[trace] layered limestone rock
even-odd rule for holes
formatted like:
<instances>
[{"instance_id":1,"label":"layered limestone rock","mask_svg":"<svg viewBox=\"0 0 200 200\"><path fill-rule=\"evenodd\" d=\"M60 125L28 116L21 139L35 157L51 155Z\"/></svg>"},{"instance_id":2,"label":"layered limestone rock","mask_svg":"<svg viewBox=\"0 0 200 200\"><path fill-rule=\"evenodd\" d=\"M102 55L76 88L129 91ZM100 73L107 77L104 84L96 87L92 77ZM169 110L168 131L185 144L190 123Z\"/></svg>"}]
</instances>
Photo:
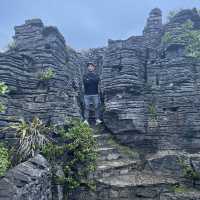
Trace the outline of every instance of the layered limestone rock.
<instances>
[{"instance_id":1,"label":"layered limestone rock","mask_svg":"<svg viewBox=\"0 0 200 200\"><path fill-rule=\"evenodd\" d=\"M174 48L170 48L163 52L160 41L165 32L173 32L172 27L177 27L177 23L182 24L189 19L192 20L197 29L200 19L195 10L183 11L178 14L167 24L162 26L161 17L161 13L158 9L154 9L150 14L143 36L136 37L132 37L126 40L114 41L109 41L107 52L104 60L102 77L103 87L105 94L105 104L104 121L106 125L116 136L122 142L146 151L155 151L161 149L181 149L198 151L200 147L199 136L200 125L199 108L199 101L200 97L199 86L199 66L200 62L192 58L187 57L183 54L178 54Z\"/></svg>"},{"instance_id":2,"label":"layered limestone rock","mask_svg":"<svg viewBox=\"0 0 200 200\"><path fill-rule=\"evenodd\" d=\"M95 191L89 190L85 188L80 188L74 192L70 199L75 200L81 200L85 199L90 200L103 200L101 199L110 200L160 200L189 199L198 200L200 195L199 189L200 189L199 179L197 178L197 174L200 173L200 154L191 154L181 151L160 151L155 154L147 154L144 160L140 158L140 152L139 152L117 143L107 129L97 128L94 137L97 139L99 156L97 162L97 169L93 177L96 182L96 187Z\"/></svg>"},{"instance_id":3,"label":"layered limestone rock","mask_svg":"<svg viewBox=\"0 0 200 200\"><path fill-rule=\"evenodd\" d=\"M200 29L200 17L196 10L184 10L175 15L167 24L162 25L162 12L156 8L151 11L142 36L133 36L125 40L109 40L107 47L93 49L77 52L66 46L64 38L55 27L45 27L40 19L27 20L24 25L15 27L15 43L9 51L0 55L0 80L5 82L9 86L10 92L1 99L7 107L6 111L0 115L0 125L5 126L21 117L28 119L37 116L49 123L62 123L67 116L81 116L80 101L79 96L82 91L81 86L82 74L85 73L87 63L92 62L97 65L97 71L101 75L104 106L103 116L105 127L95 130L95 137L98 142L98 152L97 171L90 177L95 179L97 188L95 192L81 187L71 195L69 199L78 200L133 200L196 200L200 199L200 158L199 154L200 146L199 136L200 128L200 60L185 56L185 42L174 42L179 34L180 27L189 19L194 23L194 29ZM8 172L4 178L0 180L0 199L50 199L58 198L58 194L51 196L51 182L49 178L50 174L48 164L43 165L44 158L40 157L21 164ZM41 72L49 68L53 69L55 75L48 80L40 80ZM168 32L172 35L172 42L164 45L161 38ZM4 139L10 135L3 133L0 138ZM59 195L62 187L56 189ZM121 144L130 145L131 149Z\"/></svg>"},{"instance_id":4,"label":"layered limestone rock","mask_svg":"<svg viewBox=\"0 0 200 200\"><path fill-rule=\"evenodd\" d=\"M26 199L33 200L39 199L42 200L48 200L52 199L51 184L51 171L50 166L46 160L46 159L41 156L42 155L37 155L37 156L23 163L22 163L10 170L8 172L0 181L0 200L28 200Z\"/></svg>"},{"instance_id":5,"label":"layered limestone rock","mask_svg":"<svg viewBox=\"0 0 200 200\"><path fill-rule=\"evenodd\" d=\"M182 26L188 22L192 22L193 24L193 29L197 30L200 29L200 17L196 9L191 10L187 9L189 10L183 10L176 14L163 28L165 34L170 34L170 42L169 39L165 45L164 44L165 52L165 57L169 58L170 59L182 56L185 56L184 47L186 43L183 38L180 39L179 37L182 32Z\"/></svg>"},{"instance_id":6,"label":"layered limestone rock","mask_svg":"<svg viewBox=\"0 0 200 200\"><path fill-rule=\"evenodd\" d=\"M15 27L15 33L14 40L15 44L10 50L5 53L0 54L0 80L4 82L8 87L10 91L2 100L7 108L0 116L0 122L1 126L4 126L11 121L19 120L20 118L31 119L36 116L49 123L63 123L66 117L71 116L81 117L78 96L80 92L80 86L81 62L78 58L78 54L72 49L66 46L64 38L59 32L56 27L45 27L40 19L34 19L32 20L27 20L24 25ZM49 69L53 70L53 76L46 80L41 78Z\"/></svg>"},{"instance_id":7,"label":"layered limestone rock","mask_svg":"<svg viewBox=\"0 0 200 200\"><path fill-rule=\"evenodd\" d=\"M160 9L159 8L155 8L150 12L149 17L147 20L147 22L145 27L143 31L144 41L142 42L145 42L145 47L151 48L155 48L160 44L161 40L163 26L162 23L162 13Z\"/></svg>"}]
</instances>

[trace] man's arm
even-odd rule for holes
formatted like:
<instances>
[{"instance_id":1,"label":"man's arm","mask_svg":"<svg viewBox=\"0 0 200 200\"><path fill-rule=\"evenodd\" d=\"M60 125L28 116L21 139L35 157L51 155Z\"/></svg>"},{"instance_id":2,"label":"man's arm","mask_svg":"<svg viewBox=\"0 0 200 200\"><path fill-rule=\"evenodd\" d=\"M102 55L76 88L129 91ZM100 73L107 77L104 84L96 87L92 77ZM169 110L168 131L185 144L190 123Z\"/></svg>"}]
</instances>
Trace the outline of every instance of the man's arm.
<instances>
[{"instance_id":1,"label":"man's arm","mask_svg":"<svg viewBox=\"0 0 200 200\"><path fill-rule=\"evenodd\" d=\"M83 75L82 84L82 90L84 94L86 80L86 74Z\"/></svg>"},{"instance_id":2,"label":"man's arm","mask_svg":"<svg viewBox=\"0 0 200 200\"><path fill-rule=\"evenodd\" d=\"M98 77L98 92L101 99L103 98L103 93L101 81L99 74Z\"/></svg>"}]
</instances>

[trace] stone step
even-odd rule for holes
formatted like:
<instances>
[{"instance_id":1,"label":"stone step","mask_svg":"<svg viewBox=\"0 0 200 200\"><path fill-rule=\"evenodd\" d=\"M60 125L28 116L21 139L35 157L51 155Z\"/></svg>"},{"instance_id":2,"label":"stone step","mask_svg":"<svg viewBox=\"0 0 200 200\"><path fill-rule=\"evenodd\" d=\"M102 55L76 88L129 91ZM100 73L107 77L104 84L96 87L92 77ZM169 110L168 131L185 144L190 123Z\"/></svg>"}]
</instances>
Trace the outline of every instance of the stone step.
<instances>
[{"instance_id":1,"label":"stone step","mask_svg":"<svg viewBox=\"0 0 200 200\"><path fill-rule=\"evenodd\" d=\"M97 134L99 135L94 135L95 140L96 139L99 146L104 146L104 145L108 146L108 141L110 137L110 134Z\"/></svg>"},{"instance_id":2,"label":"stone step","mask_svg":"<svg viewBox=\"0 0 200 200\"><path fill-rule=\"evenodd\" d=\"M119 151L118 153L118 149L117 148L109 147L101 147L103 148L99 148L96 150L98 154L98 160L116 160L120 158L121 157Z\"/></svg>"},{"instance_id":3,"label":"stone step","mask_svg":"<svg viewBox=\"0 0 200 200\"><path fill-rule=\"evenodd\" d=\"M97 139L102 138L109 138L110 136L110 134L103 133L105 134L94 134L93 137Z\"/></svg>"},{"instance_id":4,"label":"stone step","mask_svg":"<svg viewBox=\"0 0 200 200\"><path fill-rule=\"evenodd\" d=\"M101 199L109 200L128 200L133 199L137 200L142 199L149 199L147 200L159 199L160 193L163 192L170 192L172 189L177 183L177 181L172 178L168 177L156 176L150 173L149 173L137 171L135 173L131 174L114 176L102 178L97 180L97 187L98 197L105 197Z\"/></svg>"},{"instance_id":5,"label":"stone step","mask_svg":"<svg viewBox=\"0 0 200 200\"><path fill-rule=\"evenodd\" d=\"M114 176L110 177L106 177L99 179L98 178L98 182L108 185L117 187L121 188L131 186L135 187L142 186L153 186L163 184L176 184L177 182L177 181L170 177L157 176L149 172L137 171L133 172L135 173L130 174Z\"/></svg>"},{"instance_id":6,"label":"stone step","mask_svg":"<svg viewBox=\"0 0 200 200\"><path fill-rule=\"evenodd\" d=\"M126 174L130 173L139 168L140 163L138 161L134 160L130 160L118 159L120 160L103 161L99 161L97 164L97 169L95 173L95 177L98 178L100 178L112 176Z\"/></svg>"},{"instance_id":7,"label":"stone step","mask_svg":"<svg viewBox=\"0 0 200 200\"><path fill-rule=\"evenodd\" d=\"M121 175L115 175L111 177L106 177L97 179L95 192L82 187L81 193L76 193L77 197L74 199L79 200L85 199L90 200L158 200L162 194L166 194L171 193L178 183L173 178L158 176L151 174L137 171L133 174ZM161 200L173 200L171 199L163 199ZM195 197L194 200L198 200ZM192 198L187 200L193 200ZM181 199L175 199L178 200L183 200Z\"/></svg>"}]
</instances>

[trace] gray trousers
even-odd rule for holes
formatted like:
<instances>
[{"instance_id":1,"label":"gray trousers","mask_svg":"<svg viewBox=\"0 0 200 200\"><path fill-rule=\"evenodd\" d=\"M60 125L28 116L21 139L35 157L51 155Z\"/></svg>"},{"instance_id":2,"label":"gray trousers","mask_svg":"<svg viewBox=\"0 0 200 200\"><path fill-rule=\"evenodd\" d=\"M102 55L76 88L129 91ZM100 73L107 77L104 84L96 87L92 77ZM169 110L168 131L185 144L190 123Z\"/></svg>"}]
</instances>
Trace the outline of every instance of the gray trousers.
<instances>
[{"instance_id":1,"label":"gray trousers","mask_svg":"<svg viewBox=\"0 0 200 200\"><path fill-rule=\"evenodd\" d=\"M98 94L96 95L84 95L84 100L85 106L84 113L84 117L87 121L89 118L89 116L90 106L93 105L95 110L95 118L98 119L100 118L100 99Z\"/></svg>"}]
</instances>

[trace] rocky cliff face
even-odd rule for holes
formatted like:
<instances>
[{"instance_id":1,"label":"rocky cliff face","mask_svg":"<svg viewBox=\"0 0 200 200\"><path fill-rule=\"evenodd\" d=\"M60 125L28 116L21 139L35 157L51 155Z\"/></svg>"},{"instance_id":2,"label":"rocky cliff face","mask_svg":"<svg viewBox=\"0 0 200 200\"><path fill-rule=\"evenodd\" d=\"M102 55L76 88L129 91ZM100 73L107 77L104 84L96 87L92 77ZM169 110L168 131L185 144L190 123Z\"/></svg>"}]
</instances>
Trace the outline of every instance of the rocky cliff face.
<instances>
[{"instance_id":1,"label":"rocky cliff face","mask_svg":"<svg viewBox=\"0 0 200 200\"><path fill-rule=\"evenodd\" d=\"M142 37L132 37L123 41L110 41L108 45L108 49L105 57L103 69L103 86L105 93L105 112L104 117L105 123L108 127L122 142L145 150L172 149L181 149L198 151L200 147L198 136L200 128L199 107L199 62L184 56L184 51L180 51L180 45L169 44L167 49L163 50L161 42L161 37L167 32L173 33L175 38L177 28L189 19L193 21L195 29L199 29L200 16L193 10L187 10L183 11L177 15L166 25L162 25L161 16L161 12L158 8L151 11Z\"/></svg>"},{"instance_id":2,"label":"rocky cliff face","mask_svg":"<svg viewBox=\"0 0 200 200\"><path fill-rule=\"evenodd\" d=\"M5 112L0 115L0 124L4 126L11 121L19 120L19 118L31 119L33 116L37 116L49 123L62 123L67 116L76 116L80 117L80 108L78 104L79 83L81 70L80 61L76 52L65 45L65 41L63 37L55 27L45 27L40 19L35 19L33 20L27 20L24 25L18 26L15 27L15 34L14 38L15 44L9 51L0 55L0 80L5 82L8 86L10 91L7 96L3 97L3 100L7 108ZM40 76L49 69L53 70L53 77L48 80L41 80Z\"/></svg>"},{"instance_id":3,"label":"rocky cliff face","mask_svg":"<svg viewBox=\"0 0 200 200\"><path fill-rule=\"evenodd\" d=\"M74 193L70 199L107 200L127 200L131 199L140 200L177 200L200 199L200 177L200 158L199 154L200 146L199 136L200 128L200 62L190 57L185 56L184 41L177 41L176 37L180 34L179 29L189 18L194 24L194 29L200 30L200 17L196 10L182 10L166 24L162 24L162 12L156 8L151 11L142 36L133 36L125 40L109 40L107 47L93 49L77 52L66 45L63 37L55 27L45 27L40 19L27 20L24 25L15 27L15 44L8 52L0 54L0 79L8 85L10 92L1 99L7 107L6 111L0 114L0 126L3 127L20 118L30 119L37 116L48 123L63 123L66 117L71 116L81 117L80 93L82 92L81 78L86 69L87 62L94 62L97 66L97 71L101 75L104 106L103 118L105 126L109 129L97 131L95 135L99 144L98 150L99 156L97 170L94 177L97 182L97 189L95 193L84 189ZM39 156L20 165L9 171L5 178L0 180L0 199L52 199L50 188L51 183L48 163L42 164L43 158ZM40 75L51 67L55 75L47 80L41 80ZM162 38L166 32L170 32L174 41L163 46ZM3 132L0 136L4 141L13 135ZM130 146L132 150L122 147L121 143ZM119 143L111 141L117 138ZM61 199L62 195L54 198Z\"/></svg>"}]
</instances>

